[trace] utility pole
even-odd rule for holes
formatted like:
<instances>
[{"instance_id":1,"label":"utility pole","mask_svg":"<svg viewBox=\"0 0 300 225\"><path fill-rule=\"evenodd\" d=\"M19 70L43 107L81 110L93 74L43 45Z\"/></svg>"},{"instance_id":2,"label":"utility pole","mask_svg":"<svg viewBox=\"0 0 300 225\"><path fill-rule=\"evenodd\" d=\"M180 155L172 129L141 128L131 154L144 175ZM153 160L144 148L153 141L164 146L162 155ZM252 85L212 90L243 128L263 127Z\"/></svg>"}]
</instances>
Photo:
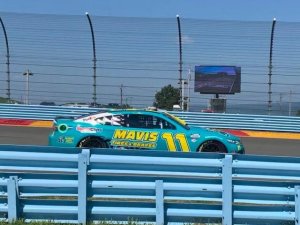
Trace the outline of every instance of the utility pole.
<instances>
[{"instance_id":1,"label":"utility pole","mask_svg":"<svg viewBox=\"0 0 300 225\"><path fill-rule=\"evenodd\" d=\"M283 93L278 94L280 95L279 105L280 107L280 113L282 116L282 103Z\"/></svg>"},{"instance_id":2,"label":"utility pole","mask_svg":"<svg viewBox=\"0 0 300 225\"><path fill-rule=\"evenodd\" d=\"M24 103L27 105L29 104L29 76L33 76L33 73L29 71L31 70L27 69L28 70L24 72L23 75L26 76L26 98Z\"/></svg>"},{"instance_id":3,"label":"utility pole","mask_svg":"<svg viewBox=\"0 0 300 225\"><path fill-rule=\"evenodd\" d=\"M190 67L188 71L187 86L187 94L186 107L186 111L189 112L190 100L190 88L191 74L191 70Z\"/></svg>"},{"instance_id":4,"label":"utility pole","mask_svg":"<svg viewBox=\"0 0 300 225\"><path fill-rule=\"evenodd\" d=\"M291 116L291 112L292 104L291 106L292 102L292 92L290 89L289 96L289 116Z\"/></svg>"},{"instance_id":5,"label":"utility pole","mask_svg":"<svg viewBox=\"0 0 300 225\"><path fill-rule=\"evenodd\" d=\"M189 68L188 72L187 77L186 79L182 79L182 92L181 90L182 96L181 94L182 98L182 106L181 110L184 111L189 111L190 94L190 87L191 73L191 69Z\"/></svg>"},{"instance_id":6,"label":"utility pole","mask_svg":"<svg viewBox=\"0 0 300 225\"><path fill-rule=\"evenodd\" d=\"M123 84L121 84L120 91L120 105L122 108L123 104Z\"/></svg>"}]
</instances>

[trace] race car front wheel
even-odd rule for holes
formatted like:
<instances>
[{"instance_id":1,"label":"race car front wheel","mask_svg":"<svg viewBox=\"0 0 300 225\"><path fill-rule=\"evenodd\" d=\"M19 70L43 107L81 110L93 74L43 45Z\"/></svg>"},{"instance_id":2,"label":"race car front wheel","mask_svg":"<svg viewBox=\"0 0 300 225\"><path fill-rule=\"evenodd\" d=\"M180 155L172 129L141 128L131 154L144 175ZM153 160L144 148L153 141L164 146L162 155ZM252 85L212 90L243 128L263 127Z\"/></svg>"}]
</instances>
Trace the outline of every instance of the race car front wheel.
<instances>
[{"instance_id":1,"label":"race car front wheel","mask_svg":"<svg viewBox=\"0 0 300 225\"><path fill-rule=\"evenodd\" d=\"M109 147L107 142L103 141L101 138L97 137L90 136L92 137L88 137L84 139L79 142L78 147L96 148L107 148Z\"/></svg>"},{"instance_id":2,"label":"race car front wheel","mask_svg":"<svg viewBox=\"0 0 300 225\"><path fill-rule=\"evenodd\" d=\"M210 140L205 142L199 147L198 151L201 152L215 152L226 153L227 151L225 146L221 142L217 141Z\"/></svg>"}]
</instances>

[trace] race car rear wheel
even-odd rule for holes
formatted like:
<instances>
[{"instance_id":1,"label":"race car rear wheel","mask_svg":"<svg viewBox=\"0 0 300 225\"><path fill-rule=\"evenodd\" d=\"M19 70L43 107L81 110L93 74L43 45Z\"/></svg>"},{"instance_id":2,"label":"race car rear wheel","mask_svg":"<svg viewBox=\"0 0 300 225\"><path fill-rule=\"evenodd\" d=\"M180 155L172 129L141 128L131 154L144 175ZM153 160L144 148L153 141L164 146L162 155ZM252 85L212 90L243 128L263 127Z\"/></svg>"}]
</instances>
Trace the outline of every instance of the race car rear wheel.
<instances>
[{"instance_id":1,"label":"race car rear wheel","mask_svg":"<svg viewBox=\"0 0 300 225\"><path fill-rule=\"evenodd\" d=\"M205 142L199 147L198 151L201 152L214 152L227 153L227 151L225 145L218 141L210 140Z\"/></svg>"},{"instance_id":2,"label":"race car rear wheel","mask_svg":"<svg viewBox=\"0 0 300 225\"><path fill-rule=\"evenodd\" d=\"M109 148L108 143L101 139L102 138L96 137L91 136L89 137L88 137L84 139L79 142L78 147L82 147L95 148Z\"/></svg>"}]
</instances>

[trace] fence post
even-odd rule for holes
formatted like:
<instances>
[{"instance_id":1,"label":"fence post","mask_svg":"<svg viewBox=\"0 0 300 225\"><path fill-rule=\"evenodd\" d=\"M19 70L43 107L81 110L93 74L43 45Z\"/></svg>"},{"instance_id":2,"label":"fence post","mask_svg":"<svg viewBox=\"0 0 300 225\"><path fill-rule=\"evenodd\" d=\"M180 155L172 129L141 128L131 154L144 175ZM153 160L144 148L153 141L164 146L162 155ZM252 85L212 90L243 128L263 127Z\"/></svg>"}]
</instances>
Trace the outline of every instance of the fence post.
<instances>
[{"instance_id":1,"label":"fence post","mask_svg":"<svg viewBox=\"0 0 300 225\"><path fill-rule=\"evenodd\" d=\"M81 151L83 152L78 155L78 223L81 224L86 224L87 220L87 167L89 164L90 154L90 150L88 149L84 149Z\"/></svg>"},{"instance_id":2,"label":"fence post","mask_svg":"<svg viewBox=\"0 0 300 225\"><path fill-rule=\"evenodd\" d=\"M300 220L299 222L300 216L300 186L295 186L295 225L300 225Z\"/></svg>"},{"instance_id":3,"label":"fence post","mask_svg":"<svg viewBox=\"0 0 300 225\"><path fill-rule=\"evenodd\" d=\"M156 199L156 225L164 225L164 198L163 181L161 180L157 180L155 181Z\"/></svg>"},{"instance_id":4,"label":"fence post","mask_svg":"<svg viewBox=\"0 0 300 225\"><path fill-rule=\"evenodd\" d=\"M223 160L222 179L222 183L223 191L222 195L223 203L222 208L223 206L222 213L222 224L225 225L231 225L233 220L232 201L232 155L225 155L225 157Z\"/></svg>"},{"instance_id":5,"label":"fence post","mask_svg":"<svg viewBox=\"0 0 300 225\"><path fill-rule=\"evenodd\" d=\"M8 220L11 224L14 220L15 222L18 218L18 194L19 196L18 189L18 177L16 176L10 176L8 181L7 184L8 202Z\"/></svg>"}]
</instances>

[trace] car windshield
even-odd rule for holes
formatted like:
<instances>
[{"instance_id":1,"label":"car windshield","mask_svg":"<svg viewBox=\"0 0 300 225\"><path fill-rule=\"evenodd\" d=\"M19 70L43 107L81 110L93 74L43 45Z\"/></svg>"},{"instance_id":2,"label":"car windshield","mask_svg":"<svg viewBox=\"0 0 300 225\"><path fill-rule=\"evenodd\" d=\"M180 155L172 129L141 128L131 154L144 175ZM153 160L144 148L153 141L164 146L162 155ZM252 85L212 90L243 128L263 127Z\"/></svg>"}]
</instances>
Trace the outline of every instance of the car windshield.
<instances>
[{"instance_id":1,"label":"car windshield","mask_svg":"<svg viewBox=\"0 0 300 225\"><path fill-rule=\"evenodd\" d=\"M164 112L164 116L165 115L171 120L177 124L183 127L188 130L190 129L190 128L185 121L173 115L166 112Z\"/></svg>"}]
</instances>

